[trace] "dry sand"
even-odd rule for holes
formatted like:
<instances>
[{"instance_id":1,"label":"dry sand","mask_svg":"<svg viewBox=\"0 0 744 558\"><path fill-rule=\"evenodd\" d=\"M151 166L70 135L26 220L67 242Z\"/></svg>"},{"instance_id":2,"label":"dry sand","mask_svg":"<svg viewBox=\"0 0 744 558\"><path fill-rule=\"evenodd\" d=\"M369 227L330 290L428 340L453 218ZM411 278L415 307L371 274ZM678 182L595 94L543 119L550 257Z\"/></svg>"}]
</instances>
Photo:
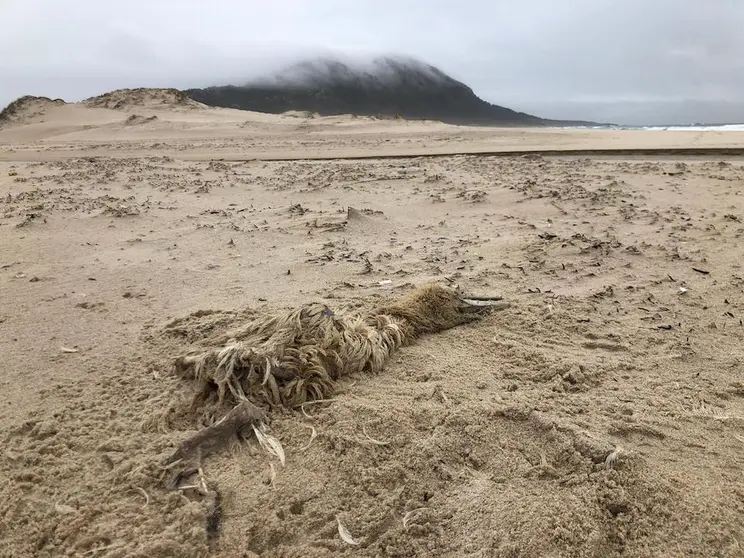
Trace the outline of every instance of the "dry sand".
<instances>
[{"instance_id":1,"label":"dry sand","mask_svg":"<svg viewBox=\"0 0 744 558\"><path fill-rule=\"evenodd\" d=\"M261 161L261 156L362 155L452 150L668 147L742 147L744 134L467 129L428 123L265 115L157 102L107 108L43 103L0 129L0 405L0 556L382 556L563 557L744 556L744 381L744 272L742 262L744 160L717 155L692 158L494 156L308 161ZM174 357L253 315L317 300L334 307L364 308L430 280L458 283L467 290L504 295L513 307L476 323L423 339L400 351L382 374L352 378L332 402L307 407L307 414L273 413L270 429L287 451L285 468L250 441L204 461L204 474L223 494L221 536L209 541L205 529L206 503L190 493L167 492L157 478L159 460L191 433L186 429L159 430L158 419L171 403L189 395L189 387L171 373ZM365 211L364 222L344 222L348 205ZM360 544L348 545L338 535L337 517ZM314 427L318 438L304 451Z\"/></svg>"}]
</instances>

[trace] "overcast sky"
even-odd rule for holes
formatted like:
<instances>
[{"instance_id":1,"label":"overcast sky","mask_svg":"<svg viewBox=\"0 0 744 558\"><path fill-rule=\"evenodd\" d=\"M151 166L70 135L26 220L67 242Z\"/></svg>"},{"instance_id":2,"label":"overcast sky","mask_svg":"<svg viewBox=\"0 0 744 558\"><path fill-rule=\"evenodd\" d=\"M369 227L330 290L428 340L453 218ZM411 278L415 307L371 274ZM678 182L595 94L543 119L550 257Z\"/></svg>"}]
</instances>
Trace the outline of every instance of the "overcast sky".
<instances>
[{"instance_id":1,"label":"overcast sky","mask_svg":"<svg viewBox=\"0 0 744 558\"><path fill-rule=\"evenodd\" d=\"M302 57L338 52L358 56L399 53L424 60L472 87L479 96L491 102L549 117L582 118L623 123L689 122L719 120L744 121L744 0L270 0L133 0L110 2L103 0L0 0L0 106L26 93L74 101L120 87L155 86L190 87L246 81Z\"/></svg>"}]
</instances>

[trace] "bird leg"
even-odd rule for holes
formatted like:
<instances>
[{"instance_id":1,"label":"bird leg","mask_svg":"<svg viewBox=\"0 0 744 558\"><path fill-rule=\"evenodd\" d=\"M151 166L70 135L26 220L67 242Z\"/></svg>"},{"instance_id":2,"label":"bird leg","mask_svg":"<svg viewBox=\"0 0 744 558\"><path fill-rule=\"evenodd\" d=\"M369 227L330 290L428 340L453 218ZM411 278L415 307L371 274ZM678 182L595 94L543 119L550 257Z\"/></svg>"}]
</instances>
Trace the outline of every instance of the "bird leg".
<instances>
[{"instance_id":1,"label":"bird leg","mask_svg":"<svg viewBox=\"0 0 744 558\"><path fill-rule=\"evenodd\" d=\"M245 428L252 425L259 425L266 422L267 417L264 411L249 401L244 400L227 413L220 421L208 427L204 428L182 442L174 453L164 460L163 467L170 472L167 486L171 489L176 489L181 479L192 475L200 470L202 458L218 449Z\"/></svg>"}]
</instances>

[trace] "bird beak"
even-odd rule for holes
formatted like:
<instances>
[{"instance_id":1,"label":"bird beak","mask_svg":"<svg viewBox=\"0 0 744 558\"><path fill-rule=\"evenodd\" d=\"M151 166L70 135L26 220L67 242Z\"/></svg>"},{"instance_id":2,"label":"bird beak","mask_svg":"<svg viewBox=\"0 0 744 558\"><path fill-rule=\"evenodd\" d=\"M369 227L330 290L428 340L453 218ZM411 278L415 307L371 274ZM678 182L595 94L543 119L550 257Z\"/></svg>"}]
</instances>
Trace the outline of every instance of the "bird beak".
<instances>
[{"instance_id":1,"label":"bird beak","mask_svg":"<svg viewBox=\"0 0 744 558\"><path fill-rule=\"evenodd\" d=\"M511 305L507 302L503 301L503 297L473 296L459 297L460 309L465 312L479 312L487 310L501 310L509 307Z\"/></svg>"}]
</instances>

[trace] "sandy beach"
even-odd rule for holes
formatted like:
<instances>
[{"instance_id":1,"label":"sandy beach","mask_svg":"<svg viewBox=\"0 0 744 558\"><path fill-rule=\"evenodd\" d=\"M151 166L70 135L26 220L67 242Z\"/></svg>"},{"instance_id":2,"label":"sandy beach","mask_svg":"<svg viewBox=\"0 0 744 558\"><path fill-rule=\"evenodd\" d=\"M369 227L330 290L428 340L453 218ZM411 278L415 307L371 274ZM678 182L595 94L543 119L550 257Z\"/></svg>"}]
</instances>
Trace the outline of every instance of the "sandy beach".
<instances>
[{"instance_id":1,"label":"sandy beach","mask_svg":"<svg viewBox=\"0 0 744 558\"><path fill-rule=\"evenodd\" d=\"M623 557L744 556L744 381L744 201L744 132L466 128L432 122L262 114L125 97L108 104L33 103L0 128L0 435L0 557L125 556ZM162 481L161 460L198 427L163 420L169 409L190 397L192 386L173 372L174 358L253 318L318 300L338 311L363 311L430 281L503 297L512 306L471 324L425 337L396 353L383 372L344 379L332 399L297 412L271 411L270 431L287 453L284 467L250 438L204 459L203 475L220 490L219 536L205 530L210 502L192 490L167 490ZM358 544L341 540L339 522Z\"/></svg>"}]
</instances>

